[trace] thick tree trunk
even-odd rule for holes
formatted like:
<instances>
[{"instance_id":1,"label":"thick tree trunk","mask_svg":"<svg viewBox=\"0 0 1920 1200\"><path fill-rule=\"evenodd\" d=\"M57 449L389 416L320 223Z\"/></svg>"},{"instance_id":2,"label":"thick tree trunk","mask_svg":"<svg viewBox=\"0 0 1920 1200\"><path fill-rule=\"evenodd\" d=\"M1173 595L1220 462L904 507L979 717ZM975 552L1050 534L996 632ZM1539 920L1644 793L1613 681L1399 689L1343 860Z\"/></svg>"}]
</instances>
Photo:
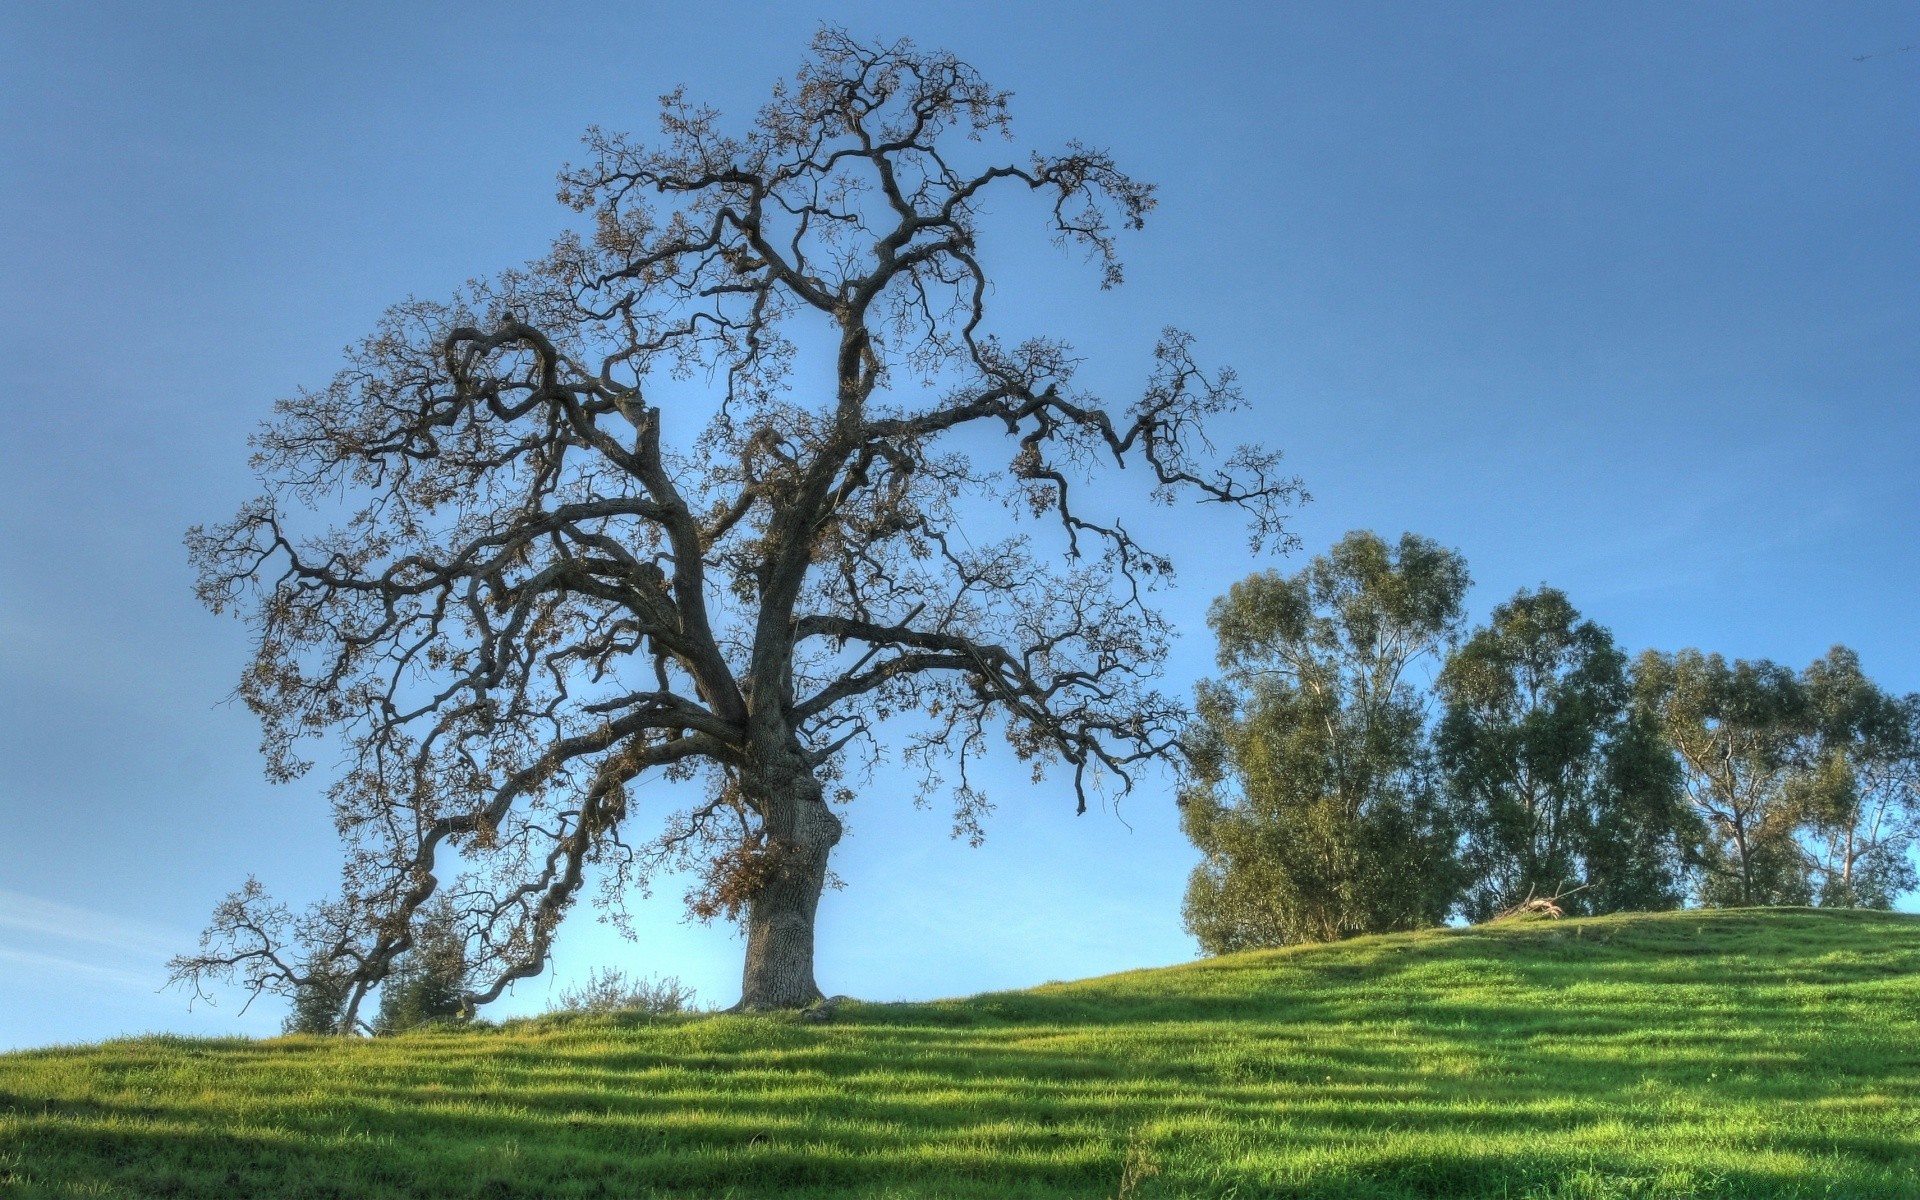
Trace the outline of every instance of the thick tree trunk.
<instances>
[{"instance_id":1,"label":"thick tree trunk","mask_svg":"<svg viewBox=\"0 0 1920 1200\"><path fill-rule=\"evenodd\" d=\"M802 1008L824 998L814 976L815 921L826 875L829 854L842 835L842 822L828 807L819 784L810 774L792 773L771 783L760 798L776 869L748 905L746 954L739 1011L757 1011Z\"/></svg>"}]
</instances>

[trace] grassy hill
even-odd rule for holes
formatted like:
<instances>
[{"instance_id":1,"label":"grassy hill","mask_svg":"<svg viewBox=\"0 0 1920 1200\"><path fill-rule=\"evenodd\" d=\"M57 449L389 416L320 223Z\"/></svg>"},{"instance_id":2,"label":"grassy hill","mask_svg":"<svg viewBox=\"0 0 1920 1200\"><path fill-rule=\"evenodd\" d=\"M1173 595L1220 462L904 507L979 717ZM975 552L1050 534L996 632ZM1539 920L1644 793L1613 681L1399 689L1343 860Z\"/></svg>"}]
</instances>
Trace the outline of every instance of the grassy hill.
<instances>
[{"instance_id":1,"label":"grassy hill","mask_svg":"<svg viewBox=\"0 0 1920 1200\"><path fill-rule=\"evenodd\" d=\"M1920 1197L1920 919L1880 914L1783 910L1669 914L1444 930L1277 951L942 1003L847 1006L826 1026L782 1018L702 1017L656 1021L549 1017L488 1029L365 1040L206 1041L145 1038L0 1056L0 1196L911 1197L1495 1197L1561 1200L1642 1197Z\"/></svg>"}]
</instances>

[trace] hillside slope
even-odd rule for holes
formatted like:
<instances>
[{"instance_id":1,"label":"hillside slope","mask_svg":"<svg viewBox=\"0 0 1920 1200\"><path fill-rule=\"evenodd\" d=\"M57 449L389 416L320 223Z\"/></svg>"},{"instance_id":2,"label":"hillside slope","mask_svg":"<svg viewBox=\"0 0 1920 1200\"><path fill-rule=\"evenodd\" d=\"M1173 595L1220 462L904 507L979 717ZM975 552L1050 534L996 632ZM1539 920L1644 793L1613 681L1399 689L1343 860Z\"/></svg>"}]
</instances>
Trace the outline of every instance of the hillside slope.
<instances>
[{"instance_id":1,"label":"hillside slope","mask_svg":"<svg viewBox=\"0 0 1920 1200\"><path fill-rule=\"evenodd\" d=\"M490 1029L367 1040L200 1041L148 1038L0 1056L0 1195L346 1197L912 1196L1507 1197L1920 1197L1920 919L1880 914L1784 910L1669 914L1444 930L1269 952L937 1004L846 1006L830 1026L777 1018L703 1017L653 1022L549 1017Z\"/></svg>"}]
</instances>

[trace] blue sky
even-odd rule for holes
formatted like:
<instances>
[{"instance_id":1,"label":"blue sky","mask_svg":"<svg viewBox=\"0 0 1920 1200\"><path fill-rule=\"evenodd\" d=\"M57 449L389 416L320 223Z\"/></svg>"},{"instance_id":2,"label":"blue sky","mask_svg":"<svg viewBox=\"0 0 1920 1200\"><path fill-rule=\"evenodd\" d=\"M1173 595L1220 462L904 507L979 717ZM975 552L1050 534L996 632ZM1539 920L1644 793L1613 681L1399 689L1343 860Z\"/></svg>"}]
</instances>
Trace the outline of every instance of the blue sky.
<instances>
[{"instance_id":1,"label":"blue sky","mask_svg":"<svg viewBox=\"0 0 1920 1200\"><path fill-rule=\"evenodd\" d=\"M743 116L795 65L818 19L954 50L1011 90L1022 144L1097 143L1163 190L1154 220L1125 244L1130 282L1114 294L1011 224L998 298L1006 328L1066 335L1088 355L1084 377L1124 397L1162 324L1191 328L1208 360L1235 365L1255 406L1232 432L1281 445L1315 497L1295 525L1312 554L1351 528L1423 532L1467 555L1477 616L1522 586L1553 583L1632 648L1695 646L1800 665L1842 640L1887 687L1920 690L1913 622L1920 567L1920 137L1920 18L1911 4L965 4L187 5L13 5L0 57L0 308L12 354L0 468L0 829L0 1048L157 1029L271 1032L278 1009L196 1008L157 988L166 954L189 945L215 900L251 872L289 900L320 896L338 863L318 778L279 788L261 780L253 718L223 701L247 655L243 629L196 607L180 534L251 496L244 438L275 397L323 379L387 304L522 262L563 226L552 177L589 123L650 133L656 96L674 86ZM1192 860L1163 784L1076 820L1069 796L1002 769L986 847L970 850L885 775L859 801L823 913L820 981L829 990L878 999L956 994L1191 958L1177 903ZM682 976L712 1002L734 997L741 943L726 929L683 925L671 881L645 906L637 945L577 914L559 949L562 982L601 962ZM1205 603L1256 564L1232 525L1188 515L1144 518L1183 551L1173 687L1208 669ZM548 1003L545 980L520 987L519 1010Z\"/></svg>"}]
</instances>

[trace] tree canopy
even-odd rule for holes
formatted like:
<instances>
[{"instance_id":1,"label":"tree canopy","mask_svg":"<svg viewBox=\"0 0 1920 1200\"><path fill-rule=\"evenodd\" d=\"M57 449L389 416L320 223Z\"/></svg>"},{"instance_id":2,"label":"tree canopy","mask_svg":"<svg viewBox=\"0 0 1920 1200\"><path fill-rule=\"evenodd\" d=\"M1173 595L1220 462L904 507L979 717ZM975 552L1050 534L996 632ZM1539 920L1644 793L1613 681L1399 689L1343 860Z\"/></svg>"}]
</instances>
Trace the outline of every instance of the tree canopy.
<instances>
[{"instance_id":1,"label":"tree canopy","mask_svg":"<svg viewBox=\"0 0 1920 1200\"><path fill-rule=\"evenodd\" d=\"M1920 885L1911 854L1920 830L1920 695L1892 696L1863 674L1857 654L1844 646L1835 646L1801 674L1813 718L1804 770L1794 785L1794 804L1802 816L1815 893L1822 905L1890 908L1898 896Z\"/></svg>"},{"instance_id":2,"label":"tree canopy","mask_svg":"<svg viewBox=\"0 0 1920 1200\"><path fill-rule=\"evenodd\" d=\"M1185 924L1208 953L1339 938L1463 917L1476 923L1542 905L1577 914L1704 906L1806 904L1885 908L1920 884L1911 853L1920 838L1920 695L1891 695L1865 675L1854 652L1838 645L1799 673L1767 660L1733 661L1692 649L1627 658L1604 627L1583 617L1557 588L1522 589L1462 640L1467 567L1460 555L1409 533L1395 546L1359 530L1293 575L1262 571L1234 585L1210 610L1222 676L1199 684L1189 777L1181 795L1183 829L1202 854L1184 897ZM1443 659L1428 683L1409 668Z\"/></svg>"},{"instance_id":3,"label":"tree canopy","mask_svg":"<svg viewBox=\"0 0 1920 1200\"><path fill-rule=\"evenodd\" d=\"M1080 799L1176 752L1185 706L1152 687L1169 635L1151 595L1174 565L1088 501L1083 485L1106 467L1134 466L1159 502L1188 497L1245 513L1255 548L1291 541L1282 519L1300 488L1257 446L1214 456L1206 430L1243 400L1230 373L1202 369L1188 334L1168 330L1137 398L1115 407L1077 381L1078 357L1059 338L998 333L979 244L988 196L1031 196L1054 243L1089 257L1103 287L1122 282L1116 239L1153 211L1153 189L1089 146L996 159L990 145L1009 133L1008 96L953 56L822 30L800 71L739 132L677 91L664 98L658 143L592 130L585 163L562 172L561 198L585 219L538 261L473 285L450 301L397 304L329 385L287 398L254 443L264 495L189 540L206 603L242 614L257 638L239 693L263 722L270 775L301 775L310 738L337 737L346 757L330 795L348 853L340 895L298 913L250 882L220 906L200 952L175 961L182 983L235 979L255 993L344 984L346 1022L413 943L424 904L442 896L466 945L473 1006L545 968L556 927L596 868L612 901L672 868L693 869L692 911L746 923L745 1007L786 1007L814 1000L813 920L852 779L880 753L880 721L914 715L900 753L971 834L988 806L966 768L997 737L1038 770L1062 765ZM634 785L648 775L675 783L659 832L637 839ZM1002 506L1011 533L970 541L960 526L968 506Z\"/></svg>"},{"instance_id":4,"label":"tree canopy","mask_svg":"<svg viewBox=\"0 0 1920 1200\"><path fill-rule=\"evenodd\" d=\"M1768 660L1734 660L1689 649L1670 655L1648 652L1636 664L1637 703L1655 717L1678 759L1687 795L1707 830L1695 898L1706 904L1805 904L1886 908L1919 881L1909 854L1920 831L1920 695L1893 696L1866 676L1854 651L1838 645L1799 673Z\"/></svg>"},{"instance_id":5,"label":"tree canopy","mask_svg":"<svg viewBox=\"0 0 1920 1200\"><path fill-rule=\"evenodd\" d=\"M1802 851L1796 839L1801 823L1788 786L1798 764L1811 714L1802 688L1791 670L1766 660L1727 662L1722 656L1689 649L1670 655L1648 650L1635 664L1637 702L1654 715L1678 759L1687 796L1708 830L1696 893L1703 903L1719 905L1805 904L1812 899Z\"/></svg>"},{"instance_id":6,"label":"tree canopy","mask_svg":"<svg viewBox=\"0 0 1920 1200\"><path fill-rule=\"evenodd\" d=\"M1435 686L1443 710L1433 734L1453 813L1463 833L1463 863L1472 881L1462 905L1468 919L1480 921L1534 898L1562 897L1563 906L1576 913L1669 908L1684 895L1682 814L1670 754L1656 732L1631 717L1628 661L1606 629L1582 617L1562 592L1545 587L1520 593L1494 609L1489 620L1449 656Z\"/></svg>"},{"instance_id":7,"label":"tree canopy","mask_svg":"<svg viewBox=\"0 0 1920 1200\"><path fill-rule=\"evenodd\" d=\"M1407 533L1395 546L1364 530L1350 534L1298 573L1261 572L1234 585L1208 615L1219 642L1220 678L1200 684L1192 782L1182 793L1183 827L1204 855L1191 877L1185 901L1186 924L1208 952L1336 938L1435 923L1451 910L1457 889L1452 828L1441 808L1428 766L1425 698L1408 671L1418 660L1436 656L1459 632L1468 577L1463 558L1427 539Z\"/></svg>"}]
</instances>

